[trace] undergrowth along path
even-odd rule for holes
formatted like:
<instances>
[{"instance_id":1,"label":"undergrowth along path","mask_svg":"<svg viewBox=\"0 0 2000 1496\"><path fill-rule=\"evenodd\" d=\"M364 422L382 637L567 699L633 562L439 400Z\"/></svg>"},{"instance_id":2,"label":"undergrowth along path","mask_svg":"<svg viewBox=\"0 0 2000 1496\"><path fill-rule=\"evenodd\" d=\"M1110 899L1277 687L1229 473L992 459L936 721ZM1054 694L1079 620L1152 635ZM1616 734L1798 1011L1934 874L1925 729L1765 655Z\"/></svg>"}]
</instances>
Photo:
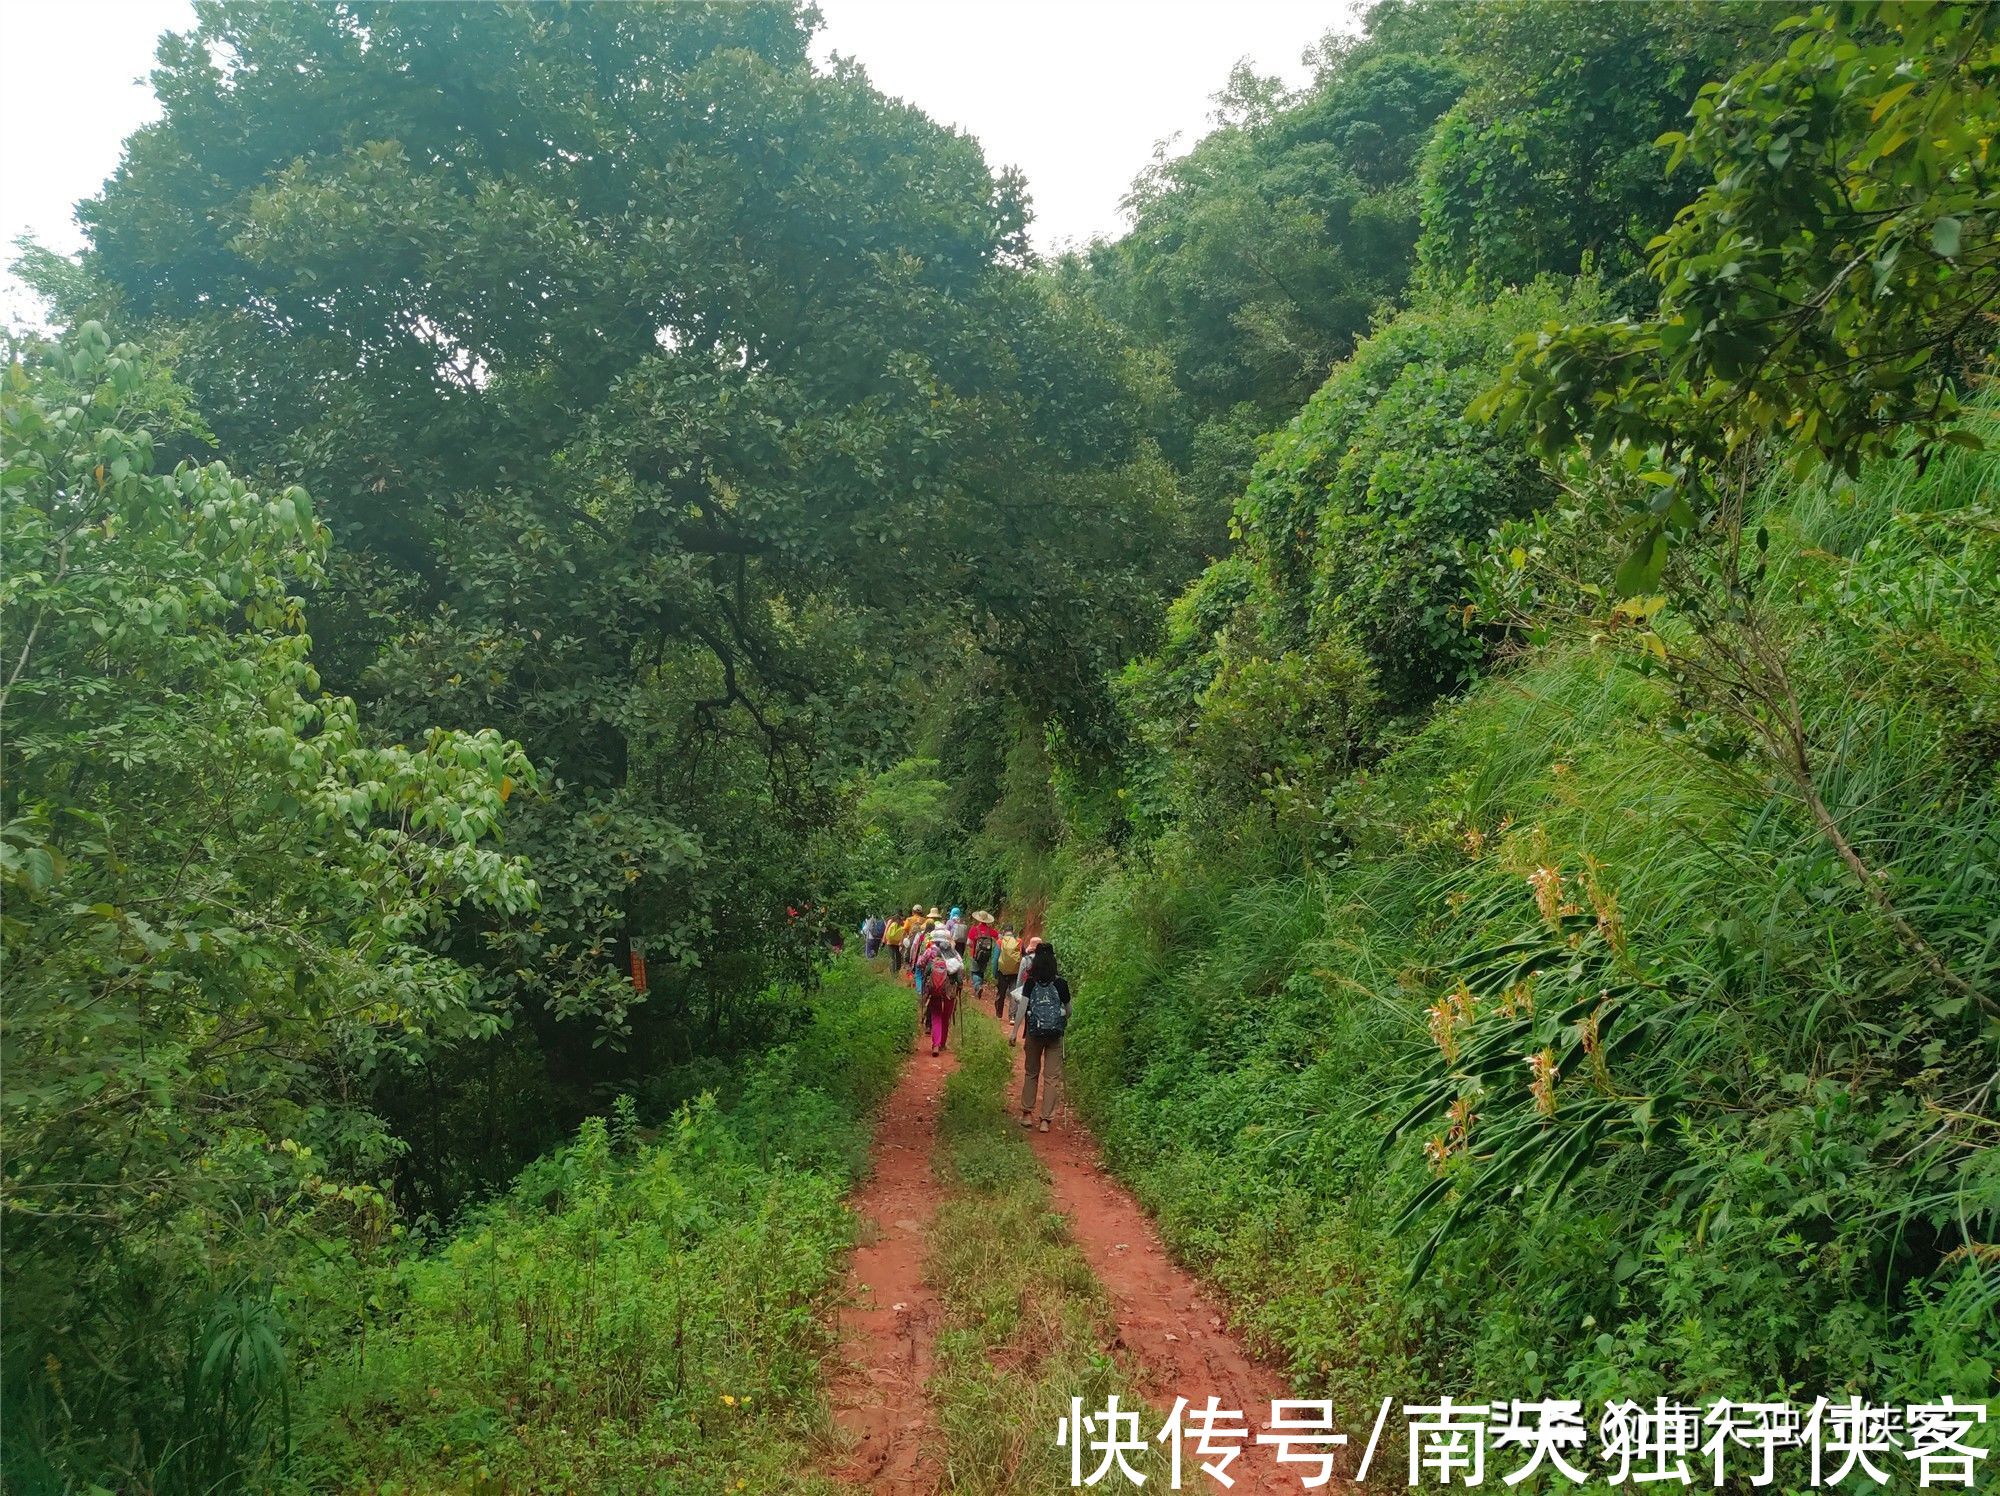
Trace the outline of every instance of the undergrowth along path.
<instances>
[{"instance_id":1,"label":"undergrowth along path","mask_svg":"<svg viewBox=\"0 0 2000 1496\"><path fill-rule=\"evenodd\" d=\"M867 1490L905 1496L937 1490L941 1477L937 1431L925 1388L940 1311L938 1296L924 1278L926 1232L944 1192L932 1173L931 1150L946 1079L958 1066L957 1056L949 1050L937 1059L913 1052L881 1110L867 1178L851 1202L861 1219L859 1243L853 1252L839 1323L842 1362L829 1383L829 1400L838 1427L855 1441L837 1474Z\"/></svg>"}]
</instances>

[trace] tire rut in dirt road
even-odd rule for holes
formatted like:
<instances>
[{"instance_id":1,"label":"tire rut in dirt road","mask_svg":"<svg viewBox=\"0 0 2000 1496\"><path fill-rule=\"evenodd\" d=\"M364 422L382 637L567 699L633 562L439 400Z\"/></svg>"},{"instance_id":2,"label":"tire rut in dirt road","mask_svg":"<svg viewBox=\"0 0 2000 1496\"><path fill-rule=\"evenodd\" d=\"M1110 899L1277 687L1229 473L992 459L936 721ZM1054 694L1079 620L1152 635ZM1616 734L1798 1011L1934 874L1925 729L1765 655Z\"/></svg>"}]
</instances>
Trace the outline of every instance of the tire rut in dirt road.
<instances>
[{"instance_id":1,"label":"tire rut in dirt road","mask_svg":"<svg viewBox=\"0 0 2000 1496\"><path fill-rule=\"evenodd\" d=\"M940 1444L924 1386L931 1370L931 1347L941 1314L938 1297L925 1281L926 1230L944 1193L932 1173L931 1152L946 1078L958 1065L950 1051L934 1061L921 1044L910 1058L880 1114L867 1181L851 1203L862 1218L861 1238L850 1263L846 1298L839 1314L841 1366L828 1392L836 1423L856 1443L834 1474L866 1490L908 1496L936 1491L941 1477Z\"/></svg>"},{"instance_id":2,"label":"tire rut in dirt road","mask_svg":"<svg viewBox=\"0 0 2000 1496\"><path fill-rule=\"evenodd\" d=\"M1180 1396L1199 1409L1214 1394L1224 1409L1239 1411L1252 1433L1227 1471L1235 1483L1229 1494L1299 1492L1313 1465L1278 1465L1275 1448L1250 1442L1268 1425L1271 1401L1293 1395L1278 1372L1249 1354L1228 1327L1223 1309L1192 1275L1173 1261L1151 1220L1130 1193L1103 1169L1093 1140L1063 1104L1049 1133L1030 1134L1036 1153L1050 1174L1054 1207L1068 1217L1072 1236L1112 1302L1119 1334L1111 1348L1134 1366L1140 1391L1163 1416ZM1185 1459L1183 1488L1222 1490L1201 1473L1198 1460ZM1017 1115L1022 1074L1022 1050L1015 1049L1009 1115ZM1351 1469L1356 1453L1350 1449L1335 1467Z\"/></svg>"}]
</instances>

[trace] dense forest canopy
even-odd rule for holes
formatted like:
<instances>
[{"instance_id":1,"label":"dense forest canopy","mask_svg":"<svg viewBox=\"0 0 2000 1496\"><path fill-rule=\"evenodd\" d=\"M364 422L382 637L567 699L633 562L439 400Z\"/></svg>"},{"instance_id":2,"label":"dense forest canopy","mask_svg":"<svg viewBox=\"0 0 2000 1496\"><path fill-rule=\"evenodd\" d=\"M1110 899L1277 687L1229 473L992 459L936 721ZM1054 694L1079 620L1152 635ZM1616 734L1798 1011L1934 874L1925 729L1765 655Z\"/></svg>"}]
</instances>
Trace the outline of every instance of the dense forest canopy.
<instances>
[{"instance_id":1,"label":"dense forest canopy","mask_svg":"<svg viewBox=\"0 0 2000 1496\"><path fill-rule=\"evenodd\" d=\"M1041 260L1026 182L847 63L815 64L810 4L199 4L152 74L161 109L81 215L80 259L26 254L59 331L16 339L3 397L0 872L5 892L6 1462L23 1490L368 1486L387 1469L357 1441L368 1338L413 1346L457 1271L665 1117L700 1207L655 1272L728 1279L728 1214L761 1189L772 1252L833 1251L845 1149L890 1062L894 1014L815 1007L828 933L916 899L1042 911L1075 962L1079 1099L1179 1251L1204 1263L1302 1386L1364 1405L1385 1389L1685 1396L1798 1389L1993 1397L2000 948L2000 563L1993 419L2000 15L1991 4L1379 0L1292 91L1218 58L1215 128L1138 171L1122 236ZM674 1109L718 1085L826 1139L810 1176L785 1174L764 1125ZM785 1041L864 1046L852 1077Z\"/></svg>"},{"instance_id":2,"label":"dense forest canopy","mask_svg":"<svg viewBox=\"0 0 2000 1496\"><path fill-rule=\"evenodd\" d=\"M518 1015L564 1085L610 1080L601 1046L612 1035L641 1074L655 1055L717 1040L737 999L777 972L803 972L821 931L785 911L835 897L842 800L855 773L887 760L912 717L877 662L913 649L977 653L1005 684L1033 678L1054 715L1086 720L1178 530L1176 497L1143 437L1129 344L1079 297L1024 273L1021 185L990 173L974 143L877 94L853 70L815 71L805 57L811 17L786 7L270 7L205 7L198 34L166 42L155 82L166 111L83 215L94 240L84 268L114 323L166 345L228 462L311 491L336 541L329 579L310 598L318 666L396 739L441 724L506 724L544 778L510 818L509 842L539 870L539 918L456 936L495 1011ZM635 1002L625 952L644 944L657 998Z\"/></svg>"}]
</instances>

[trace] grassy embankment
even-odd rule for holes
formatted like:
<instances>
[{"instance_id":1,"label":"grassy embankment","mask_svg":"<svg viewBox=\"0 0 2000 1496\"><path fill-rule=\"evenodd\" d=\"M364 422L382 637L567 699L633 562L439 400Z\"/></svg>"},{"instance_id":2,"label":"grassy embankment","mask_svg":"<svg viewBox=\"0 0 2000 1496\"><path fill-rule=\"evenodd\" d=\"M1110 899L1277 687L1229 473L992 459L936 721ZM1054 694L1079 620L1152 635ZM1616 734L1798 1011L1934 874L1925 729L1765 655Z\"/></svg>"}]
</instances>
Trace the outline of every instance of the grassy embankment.
<instances>
[{"instance_id":1,"label":"grassy embankment","mask_svg":"<svg viewBox=\"0 0 2000 1496\"><path fill-rule=\"evenodd\" d=\"M324 1340L296 1400L291 1482L309 1490L555 1492L802 1491L829 1430L821 1376L833 1348L829 1313L853 1230L843 1196L867 1157L869 1108L892 1086L914 1025L908 995L848 965L829 975L809 1026L794 1040L738 1068L721 1093L685 1107L650 1139L623 1116L586 1123L576 1141L529 1166L506 1196L472 1215L440 1249L363 1278L332 1265L307 1286Z\"/></svg>"},{"instance_id":2,"label":"grassy embankment","mask_svg":"<svg viewBox=\"0 0 2000 1496\"><path fill-rule=\"evenodd\" d=\"M1177 839L1076 869L1054 908L1053 931L1079 984L1070 1063L1078 1102L1178 1253L1210 1274L1305 1386L1326 1387L1352 1421L1381 1393L1729 1398L1859 1392L1884 1400L1993 1397L2000 1161L1990 1123L1991 1035L1892 932L1783 783L1713 720L1681 717L1666 685L1636 673L1602 642L1569 636L1530 653L1439 712L1337 800L1344 853L1310 859L1254 841L1222 848ZM1971 986L2000 992L2000 544L2000 463L1957 453L1918 476L1907 463L1867 474L1857 488L1779 489L1769 506L1772 600L1826 799L1901 911ZM1414 1228L1391 1230L1399 1210L1437 1177L1420 1134L1388 1143L1399 1091L1442 1070L1440 1031L1457 1047L1516 1019L1517 1000L1537 1028L1531 1043L1466 1091L1470 1143L1435 1124L1449 1198ZM1513 947L1547 951L1539 995L1455 998L1483 958ZM1558 1166L1513 1194L1488 1171L1499 1120ZM1528 1060L1540 1044L1584 1057L1541 1106ZM1632 1042L1577 1045L1577 1025L1601 1018ZM1419 1250L1455 1203L1464 1211L1428 1262Z\"/></svg>"}]
</instances>

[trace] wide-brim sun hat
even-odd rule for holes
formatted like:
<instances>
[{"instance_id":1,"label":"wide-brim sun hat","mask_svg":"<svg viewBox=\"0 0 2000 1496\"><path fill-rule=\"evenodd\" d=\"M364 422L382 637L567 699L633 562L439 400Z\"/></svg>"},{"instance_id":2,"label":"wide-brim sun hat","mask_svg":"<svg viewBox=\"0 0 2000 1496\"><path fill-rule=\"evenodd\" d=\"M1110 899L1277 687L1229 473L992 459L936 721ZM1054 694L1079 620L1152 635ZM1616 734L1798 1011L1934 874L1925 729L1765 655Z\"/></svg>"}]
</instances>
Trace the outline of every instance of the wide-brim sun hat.
<instances>
[{"instance_id":1,"label":"wide-brim sun hat","mask_svg":"<svg viewBox=\"0 0 2000 1496\"><path fill-rule=\"evenodd\" d=\"M937 906L932 906L926 917L935 920L945 918Z\"/></svg>"},{"instance_id":2,"label":"wide-brim sun hat","mask_svg":"<svg viewBox=\"0 0 2000 1496\"><path fill-rule=\"evenodd\" d=\"M976 922L981 923L992 923L994 917L989 911L981 910L975 910L971 918Z\"/></svg>"}]
</instances>

